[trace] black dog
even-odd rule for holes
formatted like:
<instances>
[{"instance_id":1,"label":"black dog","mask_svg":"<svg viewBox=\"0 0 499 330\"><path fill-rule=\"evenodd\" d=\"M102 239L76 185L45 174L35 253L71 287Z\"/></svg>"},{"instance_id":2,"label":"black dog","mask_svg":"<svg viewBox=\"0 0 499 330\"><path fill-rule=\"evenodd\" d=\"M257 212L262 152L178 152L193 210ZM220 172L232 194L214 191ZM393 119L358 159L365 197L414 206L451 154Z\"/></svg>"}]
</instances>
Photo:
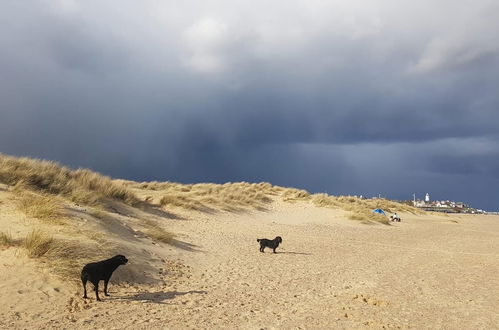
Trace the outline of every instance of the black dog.
<instances>
[{"instance_id":1,"label":"black dog","mask_svg":"<svg viewBox=\"0 0 499 330\"><path fill-rule=\"evenodd\" d=\"M264 252L265 247L269 247L269 248L273 249L273 253L276 253L276 249L282 241L282 237L278 236L272 240L266 239L257 239L257 243L258 241L260 244L260 252Z\"/></svg>"},{"instance_id":2,"label":"black dog","mask_svg":"<svg viewBox=\"0 0 499 330\"><path fill-rule=\"evenodd\" d=\"M87 294L86 285L87 281L93 283L97 301L101 301L98 294L98 287L99 281L104 280L104 292L106 296L109 296L107 292L108 283L111 277L113 272L121 265L125 265L128 261L126 257L122 255L117 255L109 259L102 261L88 264L83 267L81 274L81 279L83 284L84 290L84 294L83 298L87 298Z\"/></svg>"}]
</instances>

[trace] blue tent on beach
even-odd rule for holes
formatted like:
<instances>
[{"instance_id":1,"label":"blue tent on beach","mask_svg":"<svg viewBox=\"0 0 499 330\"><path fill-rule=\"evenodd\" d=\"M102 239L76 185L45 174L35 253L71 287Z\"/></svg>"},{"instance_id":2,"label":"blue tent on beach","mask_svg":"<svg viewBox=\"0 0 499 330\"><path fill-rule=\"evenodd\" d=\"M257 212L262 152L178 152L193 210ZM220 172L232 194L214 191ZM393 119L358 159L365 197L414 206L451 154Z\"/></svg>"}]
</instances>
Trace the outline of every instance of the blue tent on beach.
<instances>
[{"instance_id":1,"label":"blue tent on beach","mask_svg":"<svg viewBox=\"0 0 499 330\"><path fill-rule=\"evenodd\" d=\"M386 216L385 212L381 209L378 208L378 209L373 210L373 213L376 213L381 214Z\"/></svg>"}]
</instances>

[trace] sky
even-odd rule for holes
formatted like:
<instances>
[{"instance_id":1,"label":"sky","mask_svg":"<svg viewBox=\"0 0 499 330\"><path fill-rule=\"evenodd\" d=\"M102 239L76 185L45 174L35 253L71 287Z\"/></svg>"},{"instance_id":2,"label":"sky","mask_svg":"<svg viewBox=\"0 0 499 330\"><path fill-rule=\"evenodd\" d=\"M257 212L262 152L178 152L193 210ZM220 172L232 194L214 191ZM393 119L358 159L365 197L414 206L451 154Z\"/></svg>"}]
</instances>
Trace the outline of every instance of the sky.
<instances>
[{"instance_id":1,"label":"sky","mask_svg":"<svg viewBox=\"0 0 499 330\"><path fill-rule=\"evenodd\" d=\"M380 196L402 200L421 198L428 192L433 199L464 201L477 208L499 211L499 3L495 0L424 0L332 1L309 0L127 1L85 0L3 0L0 4L0 153L54 160L71 167L87 167L113 177L140 181L211 182L261 181L336 195Z\"/></svg>"}]
</instances>

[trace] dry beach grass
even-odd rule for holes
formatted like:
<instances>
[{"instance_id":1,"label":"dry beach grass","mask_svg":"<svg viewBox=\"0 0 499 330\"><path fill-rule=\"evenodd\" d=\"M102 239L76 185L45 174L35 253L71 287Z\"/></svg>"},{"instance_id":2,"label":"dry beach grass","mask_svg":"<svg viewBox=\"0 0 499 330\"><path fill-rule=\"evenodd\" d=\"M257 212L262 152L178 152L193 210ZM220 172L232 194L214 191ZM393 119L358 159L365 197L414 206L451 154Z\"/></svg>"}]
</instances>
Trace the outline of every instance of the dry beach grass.
<instances>
[{"instance_id":1,"label":"dry beach grass","mask_svg":"<svg viewBox=\"0 0 499 330\"><path fill-rule=\"evenodd\" d=\"M138 202L137 198L124 186L113 181L107 177L85 169L72 170L66 167L60 165L55 162L28 158L19 158L0 154L0 182L12 186L16 186L23 190L29 189L51 194L60 195L66 197L74 202L89 205L93 205L105 202L107 198L121 201L128 204L133 205Z\"/></svg>"},{"instance_id":2,"label":"dry beach grass","mask_svg":"<svg viewBox=\"0 0 499 330\"><path fill-rule=\"evenodd\" d=\"M36 218L40 220L56 224L60 224L63 223L64 211L60 201L55 197L51 195L46 195L34 193L29 191L16 189L15 191L14 198L15 203L18 209L25 214L30 217Z\"/></svg>"},{"instance_id":3,"label":"dry beach grass","mask_svg":"<svg viewBox=\"0 0 499 330\"><path fill-rule=\"evenodd\" d=\"M9 233L4 232L0 232L0 247L10 247L14 245L14 241L11 234Z\"/></svg>"}]
</instances>

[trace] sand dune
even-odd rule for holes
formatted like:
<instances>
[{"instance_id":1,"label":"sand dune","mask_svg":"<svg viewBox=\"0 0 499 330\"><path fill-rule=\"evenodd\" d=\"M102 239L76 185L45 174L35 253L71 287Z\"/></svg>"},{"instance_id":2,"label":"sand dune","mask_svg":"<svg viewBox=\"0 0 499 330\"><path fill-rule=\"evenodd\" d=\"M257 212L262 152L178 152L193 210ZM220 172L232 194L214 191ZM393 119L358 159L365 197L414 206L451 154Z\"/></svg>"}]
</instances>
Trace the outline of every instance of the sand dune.
<instances>
[{"instance_id":1,"label":"sand dune","mask_svg":"<svg viewBox=\"0 0 499 330\"><path fill-rule=\"evenodd\" d=\"M51 328L116 329L127 328L140 329L161 328L180 329L203 328L280 329L284 328L307 329L341 328L490 329L499 327L499 218L495 216L418 216L403 214L403 222L391 225L366 225L346 219L343 211L316 207L309 202L287 203L276 199L266 211L205 213L197 211L177 210L177 218L163 218L164 226L177 234L178 246L151 243L139 238L128 245L131 264L118 270L110 288L111 296L101 303L81 300L81 289L57 278L12 248L1 250L0 287L3 305L0 309L0 326L4 328ZM257 237L271 237L279 234L285 239L277 254L258 252ZM3 228L21 221L9 210L4 191L0 217ZM137 278L143 276L149 280L138 281L127 274L131 269ZM118 219L129 226L133 227L133 220ZM145 266L144 259L148 264L143 275L137 265ZM117 233L126 234L126 229L121 228Z\"/></svg>"}]
</instances>

